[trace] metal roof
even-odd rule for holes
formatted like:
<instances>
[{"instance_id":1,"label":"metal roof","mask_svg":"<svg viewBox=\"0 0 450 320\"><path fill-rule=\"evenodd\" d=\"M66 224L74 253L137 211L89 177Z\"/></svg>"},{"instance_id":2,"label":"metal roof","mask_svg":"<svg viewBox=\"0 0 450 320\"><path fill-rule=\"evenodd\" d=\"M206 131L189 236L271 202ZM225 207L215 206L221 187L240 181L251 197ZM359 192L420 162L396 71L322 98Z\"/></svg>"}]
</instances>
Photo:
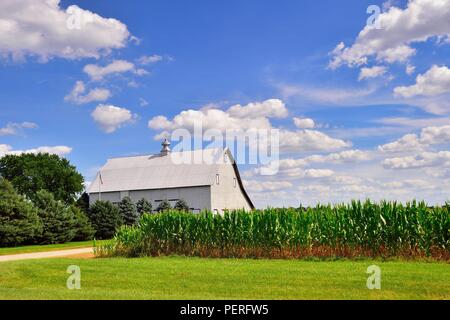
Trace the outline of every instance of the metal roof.
<instances>
[{"instance_id":1,"label":"metal roof","mask_svg":"<svg viewBox=\"0 0 450 320\"><path fill-rule=\"evenodd\" d=\"M172 152L166 155L162 154L142 156L117 158L109 159L105 165L101 169L95 180L91 184L88 191L89 193L108 192L173 188L211 185L215 182L215 175L217 174L219 165L224 164L225 154L226 150L220 149L205 149L201 150L178 152ZM102 182L99 186L100 178Z\"/></svg>"}]
</instances>

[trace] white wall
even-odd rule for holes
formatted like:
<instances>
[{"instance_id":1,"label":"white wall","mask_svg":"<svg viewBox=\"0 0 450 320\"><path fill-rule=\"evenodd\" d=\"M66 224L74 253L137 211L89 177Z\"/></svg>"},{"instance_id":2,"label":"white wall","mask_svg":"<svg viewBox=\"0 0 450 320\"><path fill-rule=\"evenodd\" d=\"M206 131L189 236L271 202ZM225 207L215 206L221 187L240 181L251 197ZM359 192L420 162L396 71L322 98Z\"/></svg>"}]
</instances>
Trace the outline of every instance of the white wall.
<instances>
[{"instance_id":1,"label":"white wall","mask_svg":"<svg viewBox=\"0 0 450 320\"><path fill-rule=\"evenodd\" d=\"M212 199L212 211L216 210L220 213L225 209L240 209L251 210L251 207L241 190L232 164L228 163L219 166L219 184L215 183L212 187L211 197Z\"/></svg>"},{"instance_id":2,"label":"white wall","mask_svg":"<svg viewBox=\"0 0 450 320\"><path fill-rule=\"evenodd\" d=\"M113 192L101 193L101 199L105 201L120 202L122 198L128 195L135 203L141 199L144 198L151 202L154 209L156 209L159 204L158 200L176 200L183 199L186 201L190 208L201 210L207 209L211 211L211 197L210 186L201 186L199 187L177 188L150 190L144 190L124 192ZM99 193L90 193L90 204L92 204L99 199ZM171 201L171 205L175 205L175 201Z\"/></svg>"}]
</instances>

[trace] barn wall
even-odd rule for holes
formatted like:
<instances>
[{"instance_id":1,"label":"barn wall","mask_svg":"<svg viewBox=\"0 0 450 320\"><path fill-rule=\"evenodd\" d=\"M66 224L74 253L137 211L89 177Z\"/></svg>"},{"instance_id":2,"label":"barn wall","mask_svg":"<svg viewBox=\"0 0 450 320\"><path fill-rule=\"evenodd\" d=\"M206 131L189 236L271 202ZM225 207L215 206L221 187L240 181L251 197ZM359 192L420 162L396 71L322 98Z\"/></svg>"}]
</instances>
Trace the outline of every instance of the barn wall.
<instances>
[{"instance_id":1,"label":"barn wall","mask_svg":"<svg viewBox=\"0 0 450 320\"><path fill-rule=\"evenodd\" d=\"M158 200L171 200L172 207L175 203L175 200L184 199L191 209L202 210L206 209L211 210L211 197L210 186L201 186L199 187L177 188L150 190L144 190L124 192L113 192L101 193L102 200L106 200L117 203L125 196L129 196L135 203L141 199L144 198L151 202L154 209L156 209L159 204ZM98 193L90 193L90 203L91 205L98 200Z\"/></svg>"},{"instance_id":2,"label":"barn wall","mask_svg":"<svg viewBox=\"0 0 450 320\"><path fill-rule=\"evenodd\" d=\"M212 196L212 210L216 210L220 213L225 209L240 209L251 210L251 207L247 200L244 196L239 186L239 183L232 164L231 163L227 164L219 165L219 184L215 183L212 187L211 198Z\"/></svg>"}]
</instances>

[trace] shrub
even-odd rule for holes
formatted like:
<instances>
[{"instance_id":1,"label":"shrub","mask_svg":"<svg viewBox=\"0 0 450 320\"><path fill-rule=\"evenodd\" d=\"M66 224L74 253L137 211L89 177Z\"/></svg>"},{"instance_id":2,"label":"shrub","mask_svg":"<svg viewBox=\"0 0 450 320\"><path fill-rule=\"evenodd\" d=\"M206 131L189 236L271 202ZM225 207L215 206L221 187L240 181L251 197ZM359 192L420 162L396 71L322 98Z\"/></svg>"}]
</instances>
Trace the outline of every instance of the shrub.
<instances>
[{"instance_id":1,"label":"shrub","mask_svg":"<svg viewBox=\"0 0 450 320\"><path fill-rule=\"evenodd\" d=\"M177 201L174 207L174 209L180 211L189 212L190 210L190 209L187 203L184 199L181 199Z\"/></svg>"},{"instance_id":2,"label":"shrub","mask_svg":"<svg viewBox=\"0 0 450 320\"><path fill-rule=\"evenodd\" d=\"M36 242L40 244L52 244L69 242L73 239L76 233L75 222L75 215L73 211L62 202L55 200L53 194L45 190L38 191L35 197L35 205L38 210L38 214L42 222L43 226L42 233L36 237Z\"/></svg>"},{"instance_id":3,"label":"shrub","mask_svg":"<svg viewBox=\"0 0 450 320\"><path fill-rule=\"evenodd\" d=\"M137 213L136 208L132 201L130 197L124 197L118 206L120 214L125 225L132 226L138 223L138 218L139 218Z\"/></svg>"},{"instance_id":4,"label":"shrub","mask_svg":"<svg viewBox=\"0 0 450 320\"><path fill-rule=\"evenodd\" d=\"M98 239L109 239L113 237L117 229L119 228L123 221L118 208L109 201L96 201L91 208L89 214L89 219L91 223L95 230L95 237Z\"/></svg>"},{"instance_id":5,"label":"shrub","mask_svg":"<svg viewBox=\"0 0 450 320\"><path fill-rule=\"evenodd\" d=\"M140 217L144 214L148 214L152 213L152 208L153 210L151 203L144 198L142 198L142 199L138 201L136 205L137 213L138 213Z\"/></svg>"},{"instance_id":6,"label":"shrub","mask_svg":"<svg viewBox=\"0 0 450 320\"><path fill-rule=\"evenodd\" d=\"M30 243L33 238L42 231L42 225L36 210L31 202L27 200L22 196L18 195L14 188L7 180L0 177L0 246L15 246L21 244Z\"/></svg>"},{"instance_id":7,"label":"shrub","mask_svg":"<svg viewBox=\"0 0 450 320\"><path fill-rule=\"evenodd\" d=\"M162 201L161 201L156 210L158 212L162 212L172 209L172 208L169 201L168 200L164 200Z\"/></svg>"},{"instance_id":8,"label":"shrub","mask_svg":"<svg viewBox=\"0 0 450 320\"><path fill-rule=\"evenodd\" d=\"M73 212L75 219L74 227L75 229L75 235L72 241L79 241L92 240L95 234L95 230L90 222L88 217L79 207L75 206L70 206L69 209Z\"/></svg>"}]
</instances>

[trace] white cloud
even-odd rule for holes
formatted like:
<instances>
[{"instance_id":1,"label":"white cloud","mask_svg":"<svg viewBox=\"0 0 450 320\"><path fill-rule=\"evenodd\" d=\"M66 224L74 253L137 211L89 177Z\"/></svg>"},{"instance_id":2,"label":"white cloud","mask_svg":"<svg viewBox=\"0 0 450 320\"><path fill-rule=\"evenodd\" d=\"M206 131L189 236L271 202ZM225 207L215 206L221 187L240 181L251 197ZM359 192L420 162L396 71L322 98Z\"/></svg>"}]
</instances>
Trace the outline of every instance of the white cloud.
<instances>
[{"instance_id":1,"label":"white cloud","mask_svg":"<svg viewBox=\"0 0 450 320\"><path fill-rule=\"evenodd\" d=\"M450 166L450 151L440 151L435 153L431 152L423 152L417 155L413 156L409 156L390 158L383 161L383 166L388 169L404 169L421 168L435 166Z\"/></svg>"},{"instance_id":2,"label":"white cloud","mask_svg":"<svg viewBox=\"0 0 450 320\"><path fill-rule=\"evenodd\" d=\"M115 19L102 17L92 12L82 9L74 5L70 6L65 10L60 6L60 0L1 0L0 5L0 55L9 56L15 59L22 59L28 56L37 56L42 62L54 57L59 57L68 59L93 58L98 58L114 49L125 47L130 34L126 25Z\"/></svg>"},{"instance_id":3,"label":"white cloud","mask_svg":"<svg viewBox=\"0 0 450 320\"><path fill-rule=\"evenodd\" d=\"M296 131L280 130L280 150L288 152L313 151L317 151L336 150L351 146L351 142L333 138L322 132L314 130L300 130Z\"/></svg>"},{"instance_id":4,"label":"white cloud","mask_svg":"<svg viewBox=\"0 0 450 320\"><path fill-rule=\"evenodd\" d=\"M409 86L403 86L394 88L394 93L398 96L406 98L410 98L416 96L433 96L440 95L446 93L450 93L450 70L445 66L440 67L434 64L425 74L418 75L416 79L416 84Z\"/></svg>"},{"instance_id":5,"label":"white cloud","mask_svg":"<svg viewBox=\"0 0 450 320\"><path fill-rule=\"evenodd\" d=\"M33 129L38 128L38 125L34 123L30 122L15 123L9 122L5 127L1 128L0 129L0 136L15 135L16 135L20 134L23 130L24 129Z\"/></svg>"},{"instance_id":6,"label":"white cloud","mask_svg":"<svg viewBox=\"0 0 450 320\"><path fill-rule=\"evenodd\" d=\"M398 140L378 147L379 150L383 152L401 152L422 150L430 145L445 144L450 143L450 125L445 126L437 127L427 127L422 129L420 135L412 134L408 134L404 136Z\"/></svg>"},{"instance_id":7,"label":"white cloud","mask_svg":"<svg viewBox=\"0 0 450 320\"><path fill-rule=\"evenodd\" d=\"M3 144L0 144L0 157L10 154L17 155L25 153L44 153L55 154L61 156L67 155L68 154L72 152L72 148L67 146L43 146L31 149L25 150L14 150L11 146Z\"/></svg>"},{"instance_id":8,"label":"white cloud","mask_svg":"<svg viewBox=\"0 0 450 320\"><path fill-rule=\"evenodd\" d=\"M263 129L269 130L274 129L269 118L282 118L287 116L288 112L283 102L277 99L271 99L261 102L256 102L250 103L244 106L238 104L233 106L226 110L217 109L217 106L210 106L197 110L187 110L183 111L177 115L171 120L164 116L157 116L149 120L148 127L154 130L161 130L163 131L154 138L158 140L169 135L169 131L181 128L194 132L194 128L201 126L203 130L214 129L222 132L231 131L236 131L241 132L246 130ZM279 146L282 151L294 152L303 151L335 150L350 146L350 142L332 138L324 133L314 130L302 130L292 131L283 129L279 131L280 142Z\"/></svg>"},{"instance_id":9,"label":"white cloud","mask_svg":"<svg viewBox=\"0 0 450 320\"><path fill-rule=\"evenodd\" d=\"M79 104L86 104L92 102L105 101L111 97L111 93L108 89L102 88L96 88L92 89L86 94L86 88L85 84L81 81L77 81L72 90L69 94L65 96L64 101Z\"/></svg>"},{"instance_id":10,"label":"white cloud","mask_svg":"<svg viewBox=\"0 0 450 320\"><path fill-rule=\"evenodd\" d=\"M415 66L408 64L405 69L406 74L411 75L415 72L416 68Z\"/></svg>"},{"instance_id":11,"label":"white cloud","mask_svg":"<svg viewBox=\"0 0 450 320\"><path fill-rule=\"evenodd\" d=\"M418 42L423 42L433 37L443 37L448 40L450 33L450 0L410 0L405 9L391 6L388 11L380 14L379 21L381 25L381 29L376 29L371 26L365 26L351 47L346 47L342 42L330 53L333 57L329 65L331 69L335 69L342 65L347 65L352 67L367 64L370 57L374 57L378 61L384 61L389 63L398 62L406 62L417 51L409 45Z\"/></svg>"},{"instance_id":12,"label":"white cloud","mask_svg":"<svg viewBox=\"0 0 450 320\"><path fill-rule=\"evenodd\" d=\"M138 60L139 63L143 65L147 65L152 64L159 62L163 60L163 57L159 55L153 55L147 56L143 55L145 56L141 56Z\"/></svg>"},{"instance_id":13,"label":"white cloud","mask_svg":"<svg viewBox=\"0 0 450 320\"><path fill-rule=\"evenodd\" d=\"M99 81L103 80L106 76L114 74L130 72L140 76L148 74L146 70L142 69L138 69L134 64L125 60L114 60L109 64L104 67L92 64L86 65L83 70L93 81Z\"/></svg>"},{"instance_id":14,"label":"white cloud","mask_svg":"<svg viewBox=\"0 0 450 320\"><path fill-rule=\"evenodd\" d=\"M358 80L360 81L366 79L379 77L385 74L387 70L386 67L382 66L373 66L375 67L367 68L365 67L361 68Z\"/></svg>"},{"instance_id":15,"label":"white cloud","mask_svg":"<svg viewBox=\"0 0 450 320\"><path fill-rule=\"evenodd\" d=\"M294 187L292 183L287 181L260 181L244 180L244 184L246 189L250 191L256 192L267 191L273 191L286 189Z\"/></svg>"},{"instance_id":16,"label":"white cloud","mask_svg":"<svg viewBox=\"0 0 450 320\"><path fill-rule=\"evenodd\" d=\"M309 170L305 170L305 177L310 178L315 178L313 179L320 178L329 177L335 174L335 172L331 170L327 169L307 169Z\"/></svg>"},{"instance_id":17,"label":"white cloud","mask_svg":"<svg viewBox=\"0 0 450 320\"><path fill-rule=\"evenodd\" d=\"M123 108L118 107L111 105L100 105L90 114L94 120L100 127L104 132L108 133L112 133L114 132L125 124L130 123L137 119L137 115L133 114L130 110Z\"/></svg>"},{"instance_id":18,"label":"white cloud","mask_svg":"<svg viewBox=\"0 0 450 320\"><path fill-rule=\"evenodd\" d=\"M140 106L143 107L148 106L149 104L149 103L146 99L142 98L140 98L139 101Z\"/></svg>"},{"instance_id":19,"label":"white cloud","mask_svg":"<svg viewBox=\"0 0 450 320\"><path fill-rule=\"evenodd\" d=\"M351 104L363 100L368 96L372 94L376 91L376 87L364 88L318 88L301 85L279 84L275 86L280 90L281 95L286 99L295 97L307 101L305 102L321 103L325 103L333 105L338 104Z\"/></svg>"},{"instance_id":20,"label":"white cloud","mask_svg":"<svg viewBox=\"0 0 450 320\"><path fill-rule=\"evenodd\" d=\"M315 123L313 119L307 118L301 118L295 117L293 118L295 126L300 129L312 129L315 127Z\"/></svg>"},{"instance_id":21,"label":"white cloud","mask_svg":"<svg viewBox=\"0 0 450 320\"><path fill-rule=\"evenodd\" d=\"M416 134L407 134L398 140L378 147L381 152L389 153L392 152L401 152L419 150L423 149L423 145L419 140L419 139Z\"/></svg>"}]
</instances>

